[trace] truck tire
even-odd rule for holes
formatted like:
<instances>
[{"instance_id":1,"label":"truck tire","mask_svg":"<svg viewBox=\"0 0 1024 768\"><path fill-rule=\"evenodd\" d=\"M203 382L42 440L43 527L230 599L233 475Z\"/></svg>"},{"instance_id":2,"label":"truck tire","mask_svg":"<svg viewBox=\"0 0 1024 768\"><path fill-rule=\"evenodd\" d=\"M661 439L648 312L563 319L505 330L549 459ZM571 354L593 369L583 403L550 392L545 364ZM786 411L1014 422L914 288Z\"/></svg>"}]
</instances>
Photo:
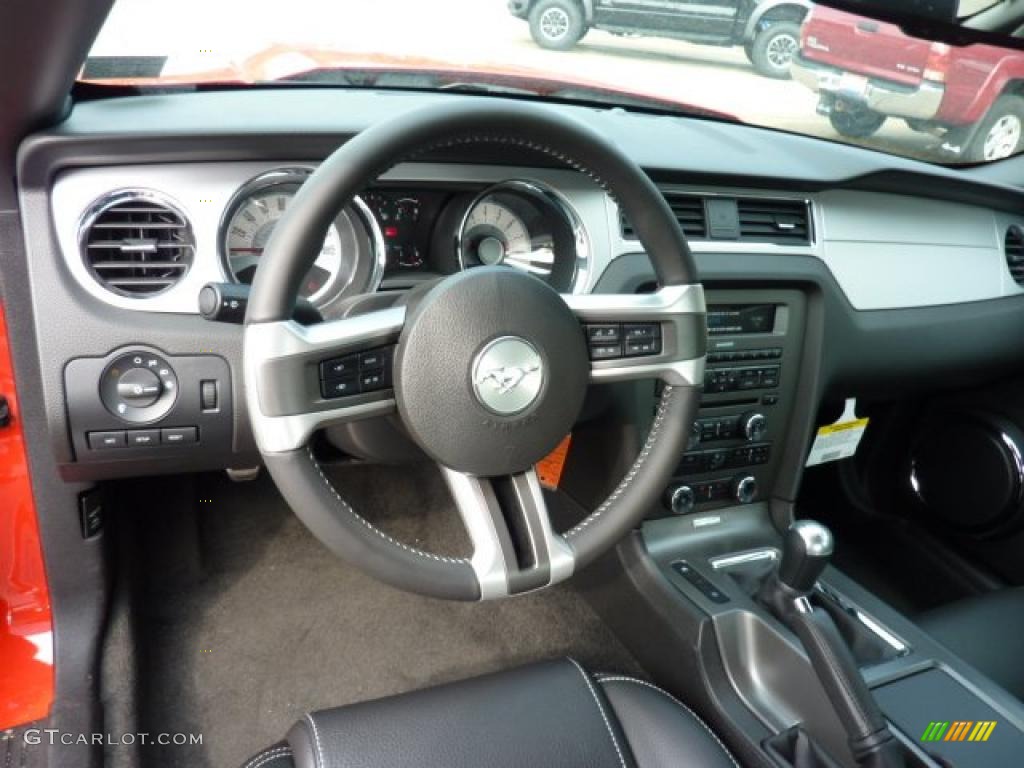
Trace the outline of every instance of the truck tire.
<instances>
[{"instance_id":1,"label":"truck tire","mask_svg":"<svg viewBox=\"0 0 1024 768\"><path fill-rule=\"evenodd\" d=\"M963 158L968 162L986 162L1002 159L1017 153L1024 148L1024 98L1011 94L1005 94L999 97L979 124L963 154Z\"/></svg>"},{"instance_id":2,"label":"truck tire","mask_svg":"<svg viewBox=\"0 0 1024 768\"><path fill-rule=\"evenodd\" d=\"M568 50L583 38L587 31L587 26L581 6L573 0L540 0L534 6L529 15L529 22L531 34L536 43L544 48L554 50Z\"/></svg>"},{"instance_id":3,"label":"truck tire","mask_svg":"<svg viewBox=\"0 0 1024 768\"><path fill-rule=\"evenodd\" d=\"M750 47L749 56L755 69L759 74L776 79L790 79L790 65L794 56L798 53L800 45L800 25L794 22L781 21L772 23L758 31Z\"/></svg>"},{"instance_id":4,"label":"truck tire","mask_svg":"<svg viewBox=\"0 0 1024 768\"><path fill-rule=\"evenodd\" d=\"M859 139L868 138L876 133L886 121L886 116L865 108L852 111L838 111L834 109L829 115L829 119L832 126L837 133L846 138Z\"/></svg>"}]
</instances>

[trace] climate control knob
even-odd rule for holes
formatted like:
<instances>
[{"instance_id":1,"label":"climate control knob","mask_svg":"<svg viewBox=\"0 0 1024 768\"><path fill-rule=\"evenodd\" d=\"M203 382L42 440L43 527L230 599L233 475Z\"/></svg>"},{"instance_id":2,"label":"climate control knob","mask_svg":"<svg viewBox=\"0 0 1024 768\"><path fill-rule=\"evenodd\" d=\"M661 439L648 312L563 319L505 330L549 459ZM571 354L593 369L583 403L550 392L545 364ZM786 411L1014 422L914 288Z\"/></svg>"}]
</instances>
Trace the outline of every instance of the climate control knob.
<instances>
[{"instance_id":1,"label":"climate control knob","mask_svg":"<svg viewBox=\"0 0 1024 768\"><path fill-rule=\"evenodd\" d=\"M737 477L733 483L733 495L736 501L742 504L748 504L754 501L757 496L758 486L755 476L749 475Z\"/></svg>"},{"instance_id":2,"label":"climate control knob","mask_svg":"<svg viewBox=\"0 0 1024 768\"><path fill-rule=\"evenodd\" d=\"M668 497L669 505L673 513L677 515L685 515L691 513L694 509L696 502L696 495L692 487L688 485L679 485L670 489Z\"/></svg>"},{"instance_id":3,"label":"climate control knob","mask_svg":"<svg viewBox=\"0 0 1024 768\"><path fill-rule=\"evenodd\" d=\"M762 440L767 429L767 419L765 415L759 412L749 412L744 414L740 417L739 424L740 432L745 439L752 442Z\"/></svg>"}]
</instances>

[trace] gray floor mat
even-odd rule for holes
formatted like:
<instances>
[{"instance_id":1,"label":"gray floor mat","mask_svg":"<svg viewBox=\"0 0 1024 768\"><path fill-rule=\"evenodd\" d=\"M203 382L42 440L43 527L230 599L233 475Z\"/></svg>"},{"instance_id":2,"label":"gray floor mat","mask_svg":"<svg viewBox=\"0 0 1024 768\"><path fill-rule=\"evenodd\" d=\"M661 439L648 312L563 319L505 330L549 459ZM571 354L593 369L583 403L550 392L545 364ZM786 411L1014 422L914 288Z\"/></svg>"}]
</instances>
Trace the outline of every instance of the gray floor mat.
<instances>
[{"instance_id":1,"label":"gray floor mat","mask_svg":"<svg viewBox=\"0 0 1024 768\"><path fill-rule=\"evenodd\" d=\"M593 669L642 674L636 663L579 595L566 586L507 601L464 605L421 598L386 587L334 558L292 515L266 480L238 486L210 476L199 483L200 574L192 585L177 578L151 580L142 611L142 725L151 732L202 733L203 745L151 748L143 751L144 766L236 766L257 750L283 737L289 726L308 710L356 702L555 656L572 655ZM361 467L334 471L335 481L365 514L403 540L446 553L465 552L465 536L435 469Z\"/></svg>"}]
</instances>

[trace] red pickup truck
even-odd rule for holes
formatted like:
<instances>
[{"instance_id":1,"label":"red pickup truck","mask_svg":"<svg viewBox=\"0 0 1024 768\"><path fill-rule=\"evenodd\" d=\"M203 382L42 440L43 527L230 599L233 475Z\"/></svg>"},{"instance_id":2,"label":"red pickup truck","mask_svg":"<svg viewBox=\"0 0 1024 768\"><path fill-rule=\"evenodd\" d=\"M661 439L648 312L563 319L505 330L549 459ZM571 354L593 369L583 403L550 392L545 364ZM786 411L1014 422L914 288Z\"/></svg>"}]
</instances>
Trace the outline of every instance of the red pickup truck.
<instances>
[{"instance_id":1,"label":"red pickup truck","mask_svg":"<svg viewBox=\"0 0 1024 768\"><path fill-rule=\"evenodd\" d=\"M875 134L889 117L902 118L913 129L943 137L943 149L970 163L1005 158L1021 150L1024 143L1024 52L987 45L975 45L959 48L906 36L895 26L818 5L807 18L801 30L801 50L791 66L792 77L820 94L818 112L827 116L838 134L859 139Z\"/></svg>"}]
</instances>

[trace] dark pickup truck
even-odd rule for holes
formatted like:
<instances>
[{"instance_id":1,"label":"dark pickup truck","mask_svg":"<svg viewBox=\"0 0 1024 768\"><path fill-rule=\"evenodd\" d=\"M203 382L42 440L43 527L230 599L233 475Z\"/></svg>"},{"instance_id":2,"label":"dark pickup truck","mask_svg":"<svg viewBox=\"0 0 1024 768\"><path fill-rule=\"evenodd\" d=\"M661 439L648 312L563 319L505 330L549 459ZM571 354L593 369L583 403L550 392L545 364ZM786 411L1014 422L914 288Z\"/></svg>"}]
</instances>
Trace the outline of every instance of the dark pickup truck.
<instances>
[{"instance_id":1,"label":"dark pickup truck","mask_svg":"<svg viewBox=\"0 0 1024 768\"><path fill-rule=\"evenodd\" d=\"M556 50L569 50L594 27L617 34L673 38L695 43L719 46L743 46L748 58L760 74L775 78L788 78L790 64L799 47L799 28L813 4L807 0L642 0L509 0L508 7L513 15L528 21L533 39L543 47Z\"/></svg>"}]
</instances>

